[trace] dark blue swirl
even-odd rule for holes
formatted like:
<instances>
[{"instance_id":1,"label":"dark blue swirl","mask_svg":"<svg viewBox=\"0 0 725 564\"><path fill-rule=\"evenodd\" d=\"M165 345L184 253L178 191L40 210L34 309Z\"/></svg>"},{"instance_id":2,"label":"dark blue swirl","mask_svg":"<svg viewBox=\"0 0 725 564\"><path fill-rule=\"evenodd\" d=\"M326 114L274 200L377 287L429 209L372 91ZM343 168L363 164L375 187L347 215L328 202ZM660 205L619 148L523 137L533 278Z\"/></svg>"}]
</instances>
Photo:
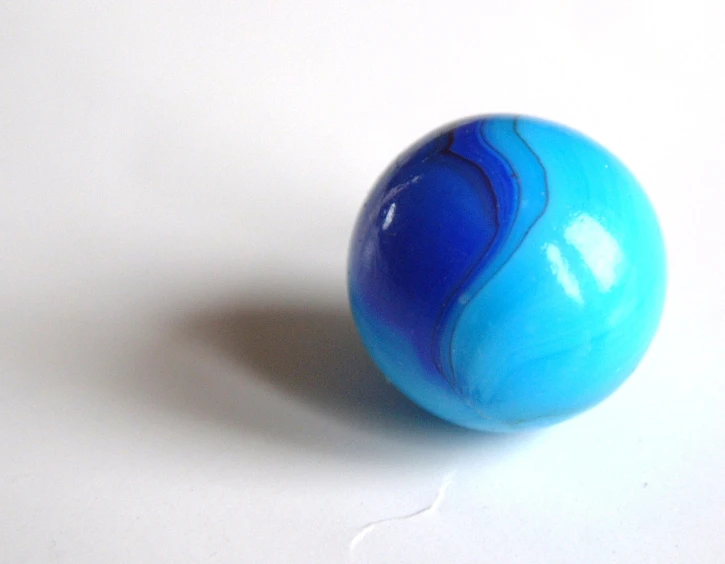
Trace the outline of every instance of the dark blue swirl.
<instances>
[{"instance_id":1,"label":"dark blue swirl","mask_svg":"<svg viewBox=\"0 0 725 564\"><path fill-rule=\"evenodd\" d=\"M373 311L404 334L415 346L419 356L434 374L438 374L456 387L456 379L450 358L451 336L463 307L508 260L546 207L546 199L525 198L515 164L507 159L486 136L486 119L480 119L460 124L446 133L435 136L407 153L380 179L360 217L355 232L365 236L352 242L351 279L356 281L358 293ZM513 118L510 122L511 135L520 141L518 162L531 166L538 158L518 134Z\"/></svg>"}]
</instances>

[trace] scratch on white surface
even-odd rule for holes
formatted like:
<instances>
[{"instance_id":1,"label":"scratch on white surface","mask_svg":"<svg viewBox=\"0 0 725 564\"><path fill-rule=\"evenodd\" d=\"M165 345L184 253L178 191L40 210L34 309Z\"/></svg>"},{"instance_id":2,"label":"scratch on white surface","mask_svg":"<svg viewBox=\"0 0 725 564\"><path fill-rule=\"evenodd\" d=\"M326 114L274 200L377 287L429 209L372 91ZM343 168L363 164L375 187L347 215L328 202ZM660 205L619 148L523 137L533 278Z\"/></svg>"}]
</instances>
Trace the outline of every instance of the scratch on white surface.
<instances>
[{"instance_id":1,"label":"scratch on white surface","mask_svg":"<svg viewBox=\"0 0 725 564\"><path fill-rule=\"evenodd\" d=\"M455 472L449 472L444 478L436 496L432 503L428 506L409 514L397 517L387 518L372 522L364 526L352 539L349 546L350 557L352 558L356 549L363 540L377 527L382 524L407 520L412 518L421 517L432 514L438 511L445 497L446 492L453 480Z\"/></svg>"}]
</instances>

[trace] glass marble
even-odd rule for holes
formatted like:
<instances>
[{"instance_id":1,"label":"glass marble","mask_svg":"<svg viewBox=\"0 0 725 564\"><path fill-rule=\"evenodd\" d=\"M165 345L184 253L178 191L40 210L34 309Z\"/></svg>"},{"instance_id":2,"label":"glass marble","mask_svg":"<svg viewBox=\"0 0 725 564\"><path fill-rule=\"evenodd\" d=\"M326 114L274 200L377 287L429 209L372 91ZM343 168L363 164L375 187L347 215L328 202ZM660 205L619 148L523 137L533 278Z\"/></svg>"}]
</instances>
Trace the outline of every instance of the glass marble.
<instances>
[{"instance_id":1,"label":"glass marble","mask_svg":"<svg viewBox=\"0 0 725 564\"><path fill-rule=\"evenodd\" d=\"M502 432L546 426L566 419L597 404L620 386L640 362L658 327L665 296L665 255L662 234L651 204L637 180L618 158L593 140L564 126L529 117L498 115L468 119L431 133L398 157L373 187L354 226L349 258L348 287L352 313L366 347L386 377L413 401L439 417L462 426L485 431Z\"/></svg>"}]
</instances>

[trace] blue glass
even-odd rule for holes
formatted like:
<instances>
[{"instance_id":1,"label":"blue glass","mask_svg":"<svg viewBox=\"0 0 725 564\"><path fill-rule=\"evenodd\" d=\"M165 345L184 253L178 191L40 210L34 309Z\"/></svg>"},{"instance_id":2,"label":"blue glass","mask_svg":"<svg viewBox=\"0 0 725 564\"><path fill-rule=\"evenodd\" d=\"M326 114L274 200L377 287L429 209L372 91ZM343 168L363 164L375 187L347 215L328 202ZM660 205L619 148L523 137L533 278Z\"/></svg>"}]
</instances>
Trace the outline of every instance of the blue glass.
<instances>
[{"instance_id":1,"label":"blue glass","mask_svg":"<svg viewBox=\"0 0 725 564\"><path fill-rule=\"evenodd\" d=\"M633 372L652 340L661 316L665 293L665 251L654 210L636 179L614 155L582 134L553 123L525 117L487 116L467 120L430 134L398 158L377 182L361 211L354 230L349 259L349 294L353 315L367 349L388 379L417 404L442 418L466 427L488 431L508 431L551 425L592 407L610 394Z\"/></svg>"}]
</instances>

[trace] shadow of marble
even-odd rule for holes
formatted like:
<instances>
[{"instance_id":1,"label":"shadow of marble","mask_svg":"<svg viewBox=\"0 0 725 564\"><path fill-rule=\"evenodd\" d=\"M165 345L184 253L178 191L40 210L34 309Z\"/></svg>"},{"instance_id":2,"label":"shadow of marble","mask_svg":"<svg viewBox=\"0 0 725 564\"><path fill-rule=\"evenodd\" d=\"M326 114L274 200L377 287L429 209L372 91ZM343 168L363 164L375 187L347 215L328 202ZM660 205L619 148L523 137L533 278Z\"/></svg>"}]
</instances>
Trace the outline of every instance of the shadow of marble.
<instances>
[{"instance_id":1,"label":"shadow of marble","mask_svg":"<svg viewBox=\"0 0 725 564\"><path fill-rule=\"evenodd\" d=\"M281 392L330 415L343 419L360 428L403 428L447 433L460 431L427 413L409 401L388 382L369 357L358 335L348 308L329 305L271 302L254 306L203 312L184 322L182 334L188 339L212 348L227 359L246 367L257 377Z\"/></svg>"},{"instance_id":2,"label":"shadow of marble","mask_svg":"<svg viewBox=\"0 0 725 564\"><path fill-rule=\"evenodd\" d=\"M208 417L228 417L227 425L238 425L269 440L281 440L301 448L359 457L397 456L434 454L435 458L444 457L459 449L509 445L518 442L512 435L490 435L456 427L429 414L405 398L379 371L363 346L346 305L313 301L289 302L272 300L251 305L222 304L185 316L174 331L177 345L203 349L246 381L252 378L268 392L250 397L242 389L217 392L223 396L210 403ZM207 376L199 373L198 377L212 387L215 378L206 368Z\"/></svg>"}]
</instances>

